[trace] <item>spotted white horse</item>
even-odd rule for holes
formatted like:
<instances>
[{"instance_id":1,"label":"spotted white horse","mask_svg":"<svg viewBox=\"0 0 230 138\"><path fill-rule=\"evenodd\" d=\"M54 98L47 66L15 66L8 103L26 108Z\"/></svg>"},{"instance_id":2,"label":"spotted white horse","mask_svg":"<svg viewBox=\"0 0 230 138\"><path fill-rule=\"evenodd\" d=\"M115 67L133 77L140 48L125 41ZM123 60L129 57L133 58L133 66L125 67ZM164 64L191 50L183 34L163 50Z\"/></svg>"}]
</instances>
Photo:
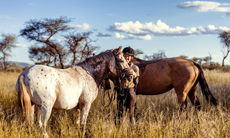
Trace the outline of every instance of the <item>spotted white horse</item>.
<instances>
[{"instance_id":1,"label":"spotted white horse","mask_svg":"<svg viewBox=\"0 0 230 138\"><path fill-rule=\"evenodd\" d=\"M46 130L46 126L47 122L50 117L52 109L63 109L67 110L79 106L81 113L79 122L83 127L83 135L84 135L87 117L92 103L98 95L98 88L101 83L110 71L116 74L122 70L129 68L129 67L121 51L121 45L118 49L110 50L103 52L98 55L88 58L84 61L70 68L66 69L57 69L43 65L35 65L27 69L20 74L17 81L16 85L16 89L18 93L18 98L19 104L23 112L23 118L32 124L34 116L34 105L37 105L41 107L41 110L39 118L39 126L42 128L44 137L48 137Z\"/></svg>"}]
</instances>

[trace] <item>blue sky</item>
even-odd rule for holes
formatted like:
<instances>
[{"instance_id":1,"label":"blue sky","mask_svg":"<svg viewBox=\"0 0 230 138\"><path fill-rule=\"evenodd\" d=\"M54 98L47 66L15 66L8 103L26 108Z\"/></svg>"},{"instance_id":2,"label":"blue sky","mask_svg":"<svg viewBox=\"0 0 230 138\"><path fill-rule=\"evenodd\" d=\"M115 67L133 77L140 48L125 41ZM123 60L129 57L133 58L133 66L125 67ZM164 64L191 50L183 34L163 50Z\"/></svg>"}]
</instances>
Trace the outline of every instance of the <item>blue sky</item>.
<instances>
[{"instance_id":1,"label":"blue sky","mask_svg":"<svg viewBox=\"0 0 230 138\"><path fill-rule=\"evenodd\" d=\"M25 22L31 19L54 18L58 18L61 16L66 16L75 19L69 24L77 28L77 32L81 33L82 32L93 31L93 34L89 37L94 40L97 40L95 45L101 46L97 54L101 51L116 48L121 45L122 47L130 46L136 49L141 49L146 55L150 55L161 50L165 51L166 57L174 57L182 55L186 55L190 58L195 57L204 57L209 56L209 53L213 56L213 61L221 63L223 55L222 50L223 45L218 37L218 33L222 31L230 31L230 0L202 1L170 0L157 1L153 0L64 0L0 0L0 33L13 34L19 35L20 30L24 28ZM18 37L17 42L18 47L12 50L12 57L8 60L23 62L34 63L29 60L28 53L28 47L35 43L30 42L21 37ZM230 64L230 57L228 57L225 63Z\"/></svg>"}]
</instances>

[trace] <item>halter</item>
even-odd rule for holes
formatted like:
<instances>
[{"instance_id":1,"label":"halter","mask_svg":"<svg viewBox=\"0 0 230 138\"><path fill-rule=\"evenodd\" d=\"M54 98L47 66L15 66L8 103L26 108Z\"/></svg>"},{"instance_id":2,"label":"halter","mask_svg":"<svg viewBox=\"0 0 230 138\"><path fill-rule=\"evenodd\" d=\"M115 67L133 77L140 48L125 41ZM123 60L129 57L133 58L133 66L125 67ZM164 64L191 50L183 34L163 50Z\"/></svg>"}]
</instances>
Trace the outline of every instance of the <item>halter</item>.
<instances>
[{"instance_id":1,"label":"halter","mask_svg":"<svg viewBox=\"0 0 230 138\"><path fill-rule=\"evenodd\" d=\"M115 58L116 68L117 75L120 74L120 76L118 77L124 78L125 76L124 72L128 70L129 68L130 70L130 67L123 69L122 68L120 64L120 62L124 62L120 60L116 57L116 55L114 51L113 50L113 54Z\"/></svg>"}]
</instances>

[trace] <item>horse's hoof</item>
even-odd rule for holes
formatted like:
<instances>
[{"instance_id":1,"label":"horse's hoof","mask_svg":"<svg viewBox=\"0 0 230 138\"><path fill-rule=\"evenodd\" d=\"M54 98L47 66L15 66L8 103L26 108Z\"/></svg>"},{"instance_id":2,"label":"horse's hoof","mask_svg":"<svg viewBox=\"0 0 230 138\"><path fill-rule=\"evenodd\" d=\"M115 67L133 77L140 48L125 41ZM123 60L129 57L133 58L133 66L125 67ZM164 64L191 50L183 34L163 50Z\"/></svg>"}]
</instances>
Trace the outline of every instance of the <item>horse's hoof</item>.
<instances>
[{"instance_id":1,"label":"horse's hoof","mask_svg":"<svg viewBox=\"0 0 230 138\"><path fill-rule=\"evenodd\" d=\"M49 138L49 135L46 133L44 133L43 136L43 138Z\"/></svg>"}]
</instances>

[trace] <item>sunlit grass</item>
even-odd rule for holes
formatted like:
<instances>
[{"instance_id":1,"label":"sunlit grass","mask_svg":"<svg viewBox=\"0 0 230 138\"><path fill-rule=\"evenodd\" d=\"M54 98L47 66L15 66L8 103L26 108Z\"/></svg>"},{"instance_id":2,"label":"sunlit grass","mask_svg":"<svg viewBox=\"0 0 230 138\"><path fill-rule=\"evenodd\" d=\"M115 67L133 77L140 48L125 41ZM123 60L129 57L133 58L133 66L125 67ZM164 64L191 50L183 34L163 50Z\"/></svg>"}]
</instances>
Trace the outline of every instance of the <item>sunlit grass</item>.
<instances>
[{"instance_id":1,"label":"sunlit grass","mask_svg":"<svg viewBox=\"0 0 230 138\"><path fill-rule=\"evenodd\" d=\"M177 103L177 98L174 90L157 96L138 96L137 101L137 109L135 114L137 122L135 126L131 125L128 117L124 119L123 123L119 126L115 124L116 112L116 102L114 102L108 107L103 107L101 104L102 96L99 94L98 98L93 103L88 117L87 124L86 137L103 138L112 138L116 137L120 138L127 137L147 137L145 138L154 137L192 137L197 138L202 137L230 137L230 114L229 110L230 106L230 73L227 73L219 71L205 71L205 76L212 92L220 104L220 108L213 107L206 102L205 99L199 87L198 92L198 96L201 102L202 107L201 111L195 111L190 102L187 109L182 112L179 111L179 107ZM36 110L35 117L35 121L33 126L28 126L22 122L19 108L17 102L17 94L15 88L15 84L19 73L0 73L0 138L11 137L32 137L38 138L42 137L42 132L38 126L37 120L39 111ZM51 117L48 122L47 131L51 138L62 137L81 137L82 133L76 124L77 113L76 108L68 111L59 111L53 110Z\"/></svg>"}]
</instances>

